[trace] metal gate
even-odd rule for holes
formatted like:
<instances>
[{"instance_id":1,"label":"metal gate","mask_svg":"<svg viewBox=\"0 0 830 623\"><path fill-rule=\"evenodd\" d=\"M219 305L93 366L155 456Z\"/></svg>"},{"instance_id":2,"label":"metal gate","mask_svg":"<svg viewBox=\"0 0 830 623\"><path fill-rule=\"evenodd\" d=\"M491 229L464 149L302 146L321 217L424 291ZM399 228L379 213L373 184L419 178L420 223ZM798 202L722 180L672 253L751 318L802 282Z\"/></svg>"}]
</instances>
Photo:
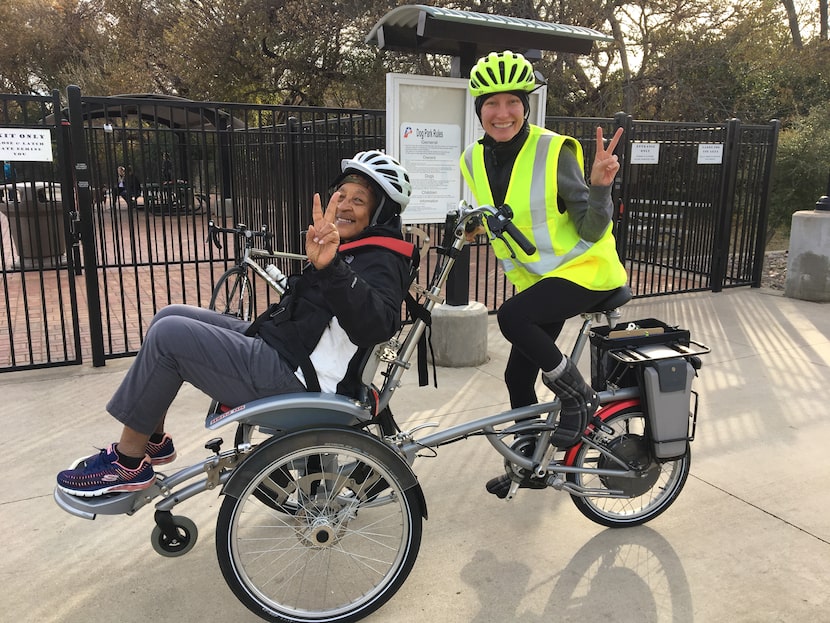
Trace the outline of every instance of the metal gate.
<instances>
[{"instance_id":1,"label":"metal gate","mask_svg":"<svg viewBox=\"0 0 830 623\"><path fill-rule=\"evenodd\" d=\"M281 248L300 251L300 233L310 218L312 193L325 190L341 159L361 150L385 146L385 111L289 107L197 102L166 96L84 97L76 87L68 89L68 107L61 111L59 97L0 96L0 128L50 128L55 160L51 163L17 165L16 179L4 181L12 207L0 216L3 290L0 305L0 372L83 362L103 365L107 359L135 354L156 311L171 302L206 306L213 284L235 258L233 243L218 249L207 243L207 222L269 227ZM614 197L620 211L615 224L619 250L637 296L760 284L769 179L777 139L778 125L643 123L622 114L613 119L547 118L547 127L580 139L590 165L598 123L609 136L619 124L626 129L620 149L622 167ZM494 310L514 292L486 245L471 248L469 278L463 281L464 294ZM23 225L18 217L25 192L41 201L39 211ZM425 226L432 240L441 240L441 224ZM36 253L19 250L26 231ZM422 269L428 275L435 257L431 250ZM132 182L119 186L119 166ZM643 159L644 152L658 150L657 160Z\"/></svg>"},{"instance_id":2,"label":"metal gate","mask_svg":"<svg viewBox=\"0 0 830 623\"><path fill-rule=\"evenodd\" d=\"M653 295L700 290L720 291L726 287L760 285L763 262L771 174L780 126L776 120L765 126L743 125L737 118L722 124L671 123L639 121L620 115L616 121L625 127L626 142L618 204L620 209L616 232L620 256L624 259L634 295Z\"/></svg>"},{"instance_id":3,"label":"metal gate","mask_svg":"<svg viewBox=\"0 0 830 623\"><path fill-rule=\"evenodd\" d=\"M81 363L82 357L82 328L72 251L74 240L71 210L64 207L73 194L71 171L64 166L69 160L68 126L52 114L61 107L59 95L56 91L52 96L0 95L0 140L6 146L24 144L33 138L29 130L50 129L53 162L4 162L0 191L0 313L0 371L46 367Z\"/></svg>"}]
</instances>

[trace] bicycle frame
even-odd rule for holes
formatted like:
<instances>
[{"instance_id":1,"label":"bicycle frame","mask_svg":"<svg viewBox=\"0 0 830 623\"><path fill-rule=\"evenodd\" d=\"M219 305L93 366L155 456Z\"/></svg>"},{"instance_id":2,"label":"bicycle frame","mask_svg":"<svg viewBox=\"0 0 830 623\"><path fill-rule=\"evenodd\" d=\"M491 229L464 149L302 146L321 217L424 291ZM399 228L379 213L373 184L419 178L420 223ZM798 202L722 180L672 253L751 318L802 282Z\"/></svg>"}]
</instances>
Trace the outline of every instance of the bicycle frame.
<instances>
[{"instance_id":1,"label":"bicycle frame","mask_svg":"<svg viewBox=\"0 0 830 623\"><path fill-rule=\"evenodd\" d=\"M630 478L638 478L638 472L584 435L579 443L565 452L564 460L554 460L555 448L550 442L560 407L559 399L505 411L451 427L417 439L413 436L417 431L438 424L426 423L408 431L386 436L385 441L398 449L408 463L413 464L421 449L432 449L476 435L485 435L493 447L508 461L542 478L550 478L549 486L567 489L572 495L598 495L593 491L581 491L562 481L560 474L583 473ZM254 449L246 438L241 444L222 453L216 440L206 444L216 455L198 464L183 469L169 476L162 476L150 489L114 497L81 498L55 490L56 503L66 512L92 520L96 514L131 514L158 496L166 498L157 504L158 510L167 512L182 501L225 483L237 465ZM339 395L302 393L281 395L254 401L223 413L210 413L205 422L209 430L232 424L240 424L273 432L329 424L341 424L363 427L374 422L370 405ZM376 413L382 411L389 403L426 327L425 320L416 319L401 345L394 340L379 346L375 354L377 360L387 364L385 379L378 393ZM430 311L441 301L441 290L465 242L464 227L467 221L481 214L495 214L493 207L468 208L462 201L451 233L452 245L445 245L445 262L437 267L430 286L418 292L425 297L424 308ZM589 424L588 430L602 429L604 419L614 413L616 405L637 405L640 401L640 388L630 387L599 392L600 409ZM583 323L571 351L571 359L578 362L584 352L592 326L604 316L609 325L614 325L621 314L615 309L582 314ZM614 469L580 468L568 464L580 446L586 442L620 467ZM274 281L252 258L257 257L285 257L291 259L306 259L296 254L264 251L248 246L241 262L269 282ZM529 433L539 436L532 457L521 454L505 443L506 438ZM693 342L686 355L691 356L710 352L706 346ZM192 479L207 474L206 478L175 491L173 489ZM600 494L615 496L623 493L605 490ZM512 498L519 483L514 483L508 498ZM496 427L513 422L500 431Z\"/></svg>"},{"instance_id":2,"label":"bicycle frame","mask_svg":"<svg viewBox=\"0 0 830 623\"><path fill-rule=\"evenodd\" d=\"M564 461L552 461L556 449L550 443L560 408L560 400L555 400L510 410L461 424L418 439L413 436L416 431L438 425L428 423L389 438L412 464L421 449L434 448L461 440L473 435L485 435L493 447L509 462L542 478L555 468L557 482L550 484L556 488L565 488L558 474L583 473L630 478L638 477L639 473L585 437L566 454ZM442 302L440 294L458 255L465 244L464 232L466 223L480 215L498 216L498 211L489 206L471 208L461 201L452 231L453 241L445 248L446 262L437 268L430 287L423 292L426 298L423 307L430 312L438 302ZM388 370L378 396L379 411L388 405L391 398L426 326L426 321L417 319L393 360L390 355L396 352L394 348L386 351ZM635 405L641 403L639 386L598 392L600 405L604 407L595 416L589 427L601 427L603 418L614 413L608 407L612 404ZM581 314L583 321L570 355L571 360L579 362L589 338L591 327L604 316L609 326L615 326L621 314L616 308L601 312ZM578 468L567 464L581 443L589 443L619 466L619 469ZM531 432L539 436L532 456L528 457L514 450L504 442L505 438ZM708 347L692 342L698 348L689 350L689 356L708 352ZM498 432L496 427L511 422L518 423ZM590 495L584 491L575 491L571 486L568 491L576 495ZM519 484L514 482L508 497L512 498ZM383 358L385 352L381 351L378 356ZM537 419L544 414L544 420Z\"/></svg>"},{"instance_id":3,"label":"bicycle frame","mask_svg":"<svg viewBox=\"0 0 830 623\"><path fill-rule=\"evenodd\" d=\"M243 253L243 257L238 265L242 266L246 266L252 270L267 283L269 287L280 295L284 294L285 290L275 279L271 277L263 267L255 261L255 258L273 259L280 258L306 261L307 256L303 255L285 252L270 252L265 250L252 247L246 247Z\"/></svg>"},{"instance_id":4,"label":"bicycle frame","mask_svg":"<svg viewBox=\"0 0 830 623\"><path fill-rule=\"evenodd\" d=\"M363 383L372 391L361 400L335 394L305 392L269 397L224 410L213 404L204 424L210 430L237 423L235 444L223 452L219 437L204 445L214 456L170 474L156 473L156 481L146 490L87 498L70 495L56 487L54 497L60 509L83 518L94 519L97 514L132 514L157 498L151 541L155 550L163 556L180 556L193 548L198 530L191 520L171 513L177 505L205 491L220 489L222 498L215 532L218 563L229 587L245 606L262 618L281 623L298 623L311 620L354 621L374 611L393 596L412 568L420 543L427 503L411 465L423 452L482 434L505 461L504 472L487 483L488 492L511 501L520 488L565 490L585 517L608 527L639 525L659 515L674 502L689 475L689 426L678 440L653 436L639 385L598 392L600 407L575 445L563 451L550 444L561 406L559 399L504 411L418 437L419 430L439 426L430 422L402 432L386 408L428 323L419 314L400 343L396 338L377 346L364 369ZM415 289L428 312L441 300L441 290L465 241L465 224L477 215L486 215L491 233L507 232L525 251L531 244L509 229L509 211L485 206L474 209L462 204L447 222L441 261L428 287ZM569 357L577 363L583 354L593 325L604 317L610 327L616 326L619 306L631 297L625 290L611 293L604 308L585 313ZM687 376L682 398L691 401L691 359L709 349L690 340L647 359L667 358L668 380L679 369ZM239 287L247 287L248 267L270 284L274 281L255 260L264 257L301 257L255 249L246 233L245 251L234 271ZM362 570L371 561L362 583L341 582L336 576L351 559ZM298 580L289 590L259 573L264 560L268 569L288 568L286 575ZM696 420L697 406L689 413L690 402L666 400L668 414ZM664 442L685 442L680 455L669 453L662 462L652 446ZM371 384L381 362L387 364L380 389ZM645 403L662 398L646 382ZM261 443L252 444L256 429L269 437ZM654 373L659 363L641 374Z\"/></svg>"},{"instance_id":5,"label":"bicycle frame","mask_svg":"<svg viewBox=\"0 0 830 623\"><path fill-rule=\"evenodd\" d=\"M278 258L305 261L307 257L301 254L270 250L271 235L264 225L260 231L249 230L244 224L239 224L234 228L220 228L210 221L208 239L221 249L218 237L219 233L230 233L245 240L241 247L241 257L236 264L223 274L217 282L211 296L210 308L214 309L214 301L220 292L225 292L229 301L235 301L233 308L240 311L236 315L247 321L252 320L248 312L252 311L245 299L253 295L252 279L249 270L260 277L271 290L281 297L285 291L285 286L267 272L257 260L273 260ZM254 238L262 238L267 249L254 247ZM231 309L219 309L224 313L228 313Z\"/></svg>"}]
</instances>

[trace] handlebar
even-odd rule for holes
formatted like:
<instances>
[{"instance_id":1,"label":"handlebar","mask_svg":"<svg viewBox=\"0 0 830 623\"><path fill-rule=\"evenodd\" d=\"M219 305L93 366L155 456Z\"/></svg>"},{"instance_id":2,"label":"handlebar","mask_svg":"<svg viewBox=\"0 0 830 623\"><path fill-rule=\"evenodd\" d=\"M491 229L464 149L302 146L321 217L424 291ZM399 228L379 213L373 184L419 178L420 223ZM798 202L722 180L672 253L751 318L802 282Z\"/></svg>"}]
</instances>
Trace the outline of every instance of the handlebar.
<instances>
[{"instance_id":1,"label":"handlebar","mask_svg":"<svg viewBox=\"0 0 830 623\"><path fill-rule=\"evenodd\" d=\"M498 208L487 205L483 205L476 208L468 205L465 201L461 201L456 216L454 234L456 240L463 240L465 232L473 232L481 223L482 217L486 219L488 228L492 235L502 240L507 246L514 258L515 254L510 244L504 237L505 233L517 244L525 254L530 255L536 252L536 248L512 222L513 212L509 205L505 204Z\"/></svg>"},{"instance_id":2,"label":"handlebar","mask_svg":"<svg viewBox=\"0 0 830 623\"><path fill-rule=\"evenodd\" d=\"M245 246L249 248L253 247L253 240L260 237L263 241L265 249L269 254L273 253L272 244L273 235L268 230L267 225L263 225L259 231L255 231L248 229L244 223L240 223L234 228L225 228L216 226L213 220L208 221L208 231L209 241L219 249L223 247L219 239L219 233L233 234L236 236L242 236L245 240Z\"/></svg>"},{"instance_id":3,"label":"handlebar","mask_svg":"<svg viewBox=\"0 0 830 623\"><path fill-rule=\"evenodd\" d=\"M498 232L504 231L515 241L526 255L531 255L536 252L536 248L518 229L511 220L513 216L513 212L509 205L504 204L497 210L495 214L487 217L488 226L491 232L498 236Z\"/></svg>"}]
</instances>

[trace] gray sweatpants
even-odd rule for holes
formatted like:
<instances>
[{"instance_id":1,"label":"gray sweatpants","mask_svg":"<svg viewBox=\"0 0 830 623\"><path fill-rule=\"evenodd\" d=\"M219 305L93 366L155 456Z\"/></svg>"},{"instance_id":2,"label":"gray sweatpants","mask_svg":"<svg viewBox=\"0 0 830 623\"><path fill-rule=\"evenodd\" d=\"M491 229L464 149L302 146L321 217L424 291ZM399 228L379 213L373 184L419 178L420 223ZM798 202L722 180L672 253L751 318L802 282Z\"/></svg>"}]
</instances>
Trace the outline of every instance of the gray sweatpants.
<instances>
[{"instance_id":1,"label":"gray sweatpants","mask_svg":"<svg viewBox=\"0 0 830 623\"><path fill-rule=\"evenodd\" d=\"M151 323L144 342L121 384L107 405L108 412L124 425L144 434L152 434L170 406L183 382L187 381L221 403L236 406L255 399L283 393L302 392L305 388L276 350L257 337L243 335L250 323L209 310L185 305L171 305L158 312Z\"/></svg>"}]
</instances>

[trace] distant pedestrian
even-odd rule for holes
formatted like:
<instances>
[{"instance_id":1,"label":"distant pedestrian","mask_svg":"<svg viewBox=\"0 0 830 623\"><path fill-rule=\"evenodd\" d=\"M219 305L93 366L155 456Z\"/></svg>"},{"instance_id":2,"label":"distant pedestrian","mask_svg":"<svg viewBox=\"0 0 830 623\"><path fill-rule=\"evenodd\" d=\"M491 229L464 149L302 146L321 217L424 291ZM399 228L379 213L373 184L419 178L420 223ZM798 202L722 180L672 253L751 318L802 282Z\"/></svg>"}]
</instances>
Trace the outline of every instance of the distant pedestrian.
<instances>
[{"instance_id":1,"label":"distant pedestrian","mask_svg":"<svg viewBox=\"0 0 830 623\"><path fill-rule=\"evenodd\" d=\"M141 184L139 179L133 172L132 167L128 166L118 166L118 177L112 192L113 202L113 207L117 207L119 198L123 198L129 207L134 207L137 198L141 195Z\"/></svg>"}]
</instances>

